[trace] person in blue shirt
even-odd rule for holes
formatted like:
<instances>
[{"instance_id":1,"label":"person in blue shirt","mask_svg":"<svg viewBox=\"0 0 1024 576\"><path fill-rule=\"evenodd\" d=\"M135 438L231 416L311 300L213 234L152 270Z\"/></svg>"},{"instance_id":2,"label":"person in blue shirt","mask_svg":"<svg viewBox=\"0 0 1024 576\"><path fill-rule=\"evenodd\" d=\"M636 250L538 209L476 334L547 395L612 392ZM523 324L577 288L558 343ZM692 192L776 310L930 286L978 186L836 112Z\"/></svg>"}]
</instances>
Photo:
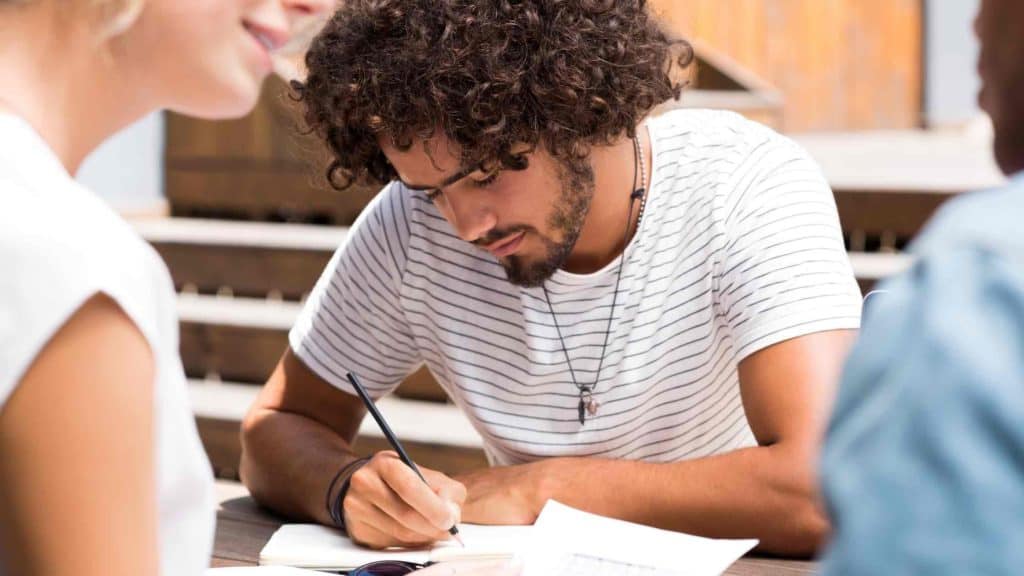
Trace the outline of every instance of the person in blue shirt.
<instances>
[{"instance_id":1,"label":"person in blue shirt","mask_svg":"<svg viewBox=\"0 0 1024 576\"><path fill-rule=\"evenodd\" d=\"M1019 0L983 0L975 28L983 44L979 67L983 80L980 104L993 117L996 160L1012 181L1003 189L968 195L945 206L912 248L918 260L911 270L883 286L888 292L868 305L859 342L848 360L823 454L822 483L834 530L822 567L826 575L912 574L945 575L1020 574L1024 571L1024 224L1024 105L1024 3Z\"/></svg>"}]
</instances>

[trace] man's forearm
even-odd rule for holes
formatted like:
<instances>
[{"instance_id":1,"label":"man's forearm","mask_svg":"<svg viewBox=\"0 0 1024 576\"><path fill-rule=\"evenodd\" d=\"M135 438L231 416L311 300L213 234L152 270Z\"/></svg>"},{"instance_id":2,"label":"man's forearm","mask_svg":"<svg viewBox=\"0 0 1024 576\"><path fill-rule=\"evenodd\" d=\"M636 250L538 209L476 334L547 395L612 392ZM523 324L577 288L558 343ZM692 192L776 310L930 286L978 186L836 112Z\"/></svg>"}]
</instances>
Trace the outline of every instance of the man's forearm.
<instances>
[{"instance_id":1,"label":"man's forearm","mask_svg":"<svg viewBox=\"0 0 1024 576\"><path fill-rule=\"evenodd\" d=\"M556 459L541 463L538 470L544 477L539 483L541 500L553 498L569 505L593 512L649 525L710 537L761 539L760 549L772 553L803 556L813 554L828 531L828 523L817 506L813 469L808 460L781 446L746 449L718 456L683 462L666 464L590 459Z\"/></svg>"},{"instance_id":2,"label":"man's forearm","mask_svg":"<svg viewBox=\"0 0 1024 576\"><path fill-rule=\"evenodd\" d=\"M242 429L241 479L255 499L264 505L280 513L296 519L311 520L325 524L332 524L326 505L328 489L332 480L346 464L356 459L349 445L334 431L311 419L295 414L264 409L256 411L247 416ZM336 494L340 487L336 485L332 492Z\"/></svg>"}]
</instances>

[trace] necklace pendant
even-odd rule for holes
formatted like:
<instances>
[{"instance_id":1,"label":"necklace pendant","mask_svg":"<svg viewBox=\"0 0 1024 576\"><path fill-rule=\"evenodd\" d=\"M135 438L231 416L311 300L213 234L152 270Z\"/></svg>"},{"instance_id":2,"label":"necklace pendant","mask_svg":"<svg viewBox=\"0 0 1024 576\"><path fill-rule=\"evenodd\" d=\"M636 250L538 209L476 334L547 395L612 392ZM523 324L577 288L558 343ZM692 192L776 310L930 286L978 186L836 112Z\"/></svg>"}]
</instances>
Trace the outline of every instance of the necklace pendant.
<instances>
[{"instance_id":1,"label":"necklace pendant","mask_svg":"<svg viewBox=\"0 0 1024 576\"><path fill-rule=\"evenodd\" d=\"M585 387L580 390L578 409L578 414L581 425L585 423L586 415L595 416L597 413L600 406L599 402L594 397L589 387Z\"/></svg>"}]
</instances>

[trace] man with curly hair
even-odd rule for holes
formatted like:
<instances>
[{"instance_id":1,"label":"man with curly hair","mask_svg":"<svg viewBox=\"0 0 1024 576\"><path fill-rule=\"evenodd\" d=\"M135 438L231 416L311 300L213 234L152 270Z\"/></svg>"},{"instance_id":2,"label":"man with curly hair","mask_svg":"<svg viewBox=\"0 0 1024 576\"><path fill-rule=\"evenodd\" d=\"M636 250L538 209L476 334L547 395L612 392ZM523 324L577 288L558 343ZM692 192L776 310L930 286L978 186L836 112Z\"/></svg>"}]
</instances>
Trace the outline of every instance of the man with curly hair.
<instances>
[{"instance_id":1,"label":"man with curly hair","mask_svg":"<svg viewBox=\"0 0 1024 576\"><path fill-rule=\"evenodd\" d=\"M340 189L363 179L387 185L356 223L319 282L290 336L291 345L243 425L242 477L258 501L287 514L345 527L352 538L369 546L414 545L444 539L455 520L493 525L531 523L549 498L596 513L705 536L759 538L765 551L803 556L814 551L829 527L816 505L814 459L841 361L860 318L860 295L845 253L833 197L819 170L800 148L768 129L726 112L676 110L651 118L654 108L681 95L683 71L693 58L688 44L668 38L641 0L349 0L336 14L306 57L310 77L296 88L306 108L306 120L335 153L329 176ZM492 467L454 478L426 469L427 486L389 452L358 460L350 447L365 412L345 377L355 372L375 397L385 396L424 362L481 435Z\"/></svg>"}]
</instances>

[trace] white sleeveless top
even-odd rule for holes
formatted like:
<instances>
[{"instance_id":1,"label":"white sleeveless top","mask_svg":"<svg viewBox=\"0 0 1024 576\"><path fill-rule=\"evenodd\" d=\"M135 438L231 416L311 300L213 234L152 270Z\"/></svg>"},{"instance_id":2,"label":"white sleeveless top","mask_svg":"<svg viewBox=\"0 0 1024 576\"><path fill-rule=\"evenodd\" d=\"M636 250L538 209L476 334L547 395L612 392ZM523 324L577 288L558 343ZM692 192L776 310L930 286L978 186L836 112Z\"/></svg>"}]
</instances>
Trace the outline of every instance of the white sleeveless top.
<instances>
[{"instance_id":1,"label":"white sleeveless top","mask_svg":"<svg viewBox=\"0 0 1024 576\"><path fill-rule=\"evenodd\" d=\"M38 354L74 313L91 297L100 292L114 299L139 328L154 352L156 375L154 386L155 448L157 475L159 532L162 574L169 576L201 575L208 566L212 547L215 515L212 474L201 444L189 406L185 379L178 353L178 329L173 286L166 268L157 254L106 203L74 181L41 137L21 118L0 114L0 262L4 268L0 276L0 410Z\"/></svg>"}]
</instances>

